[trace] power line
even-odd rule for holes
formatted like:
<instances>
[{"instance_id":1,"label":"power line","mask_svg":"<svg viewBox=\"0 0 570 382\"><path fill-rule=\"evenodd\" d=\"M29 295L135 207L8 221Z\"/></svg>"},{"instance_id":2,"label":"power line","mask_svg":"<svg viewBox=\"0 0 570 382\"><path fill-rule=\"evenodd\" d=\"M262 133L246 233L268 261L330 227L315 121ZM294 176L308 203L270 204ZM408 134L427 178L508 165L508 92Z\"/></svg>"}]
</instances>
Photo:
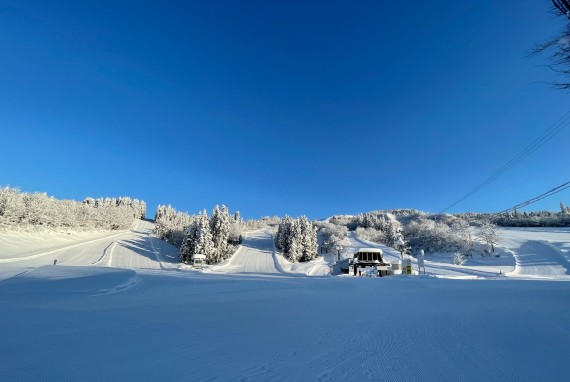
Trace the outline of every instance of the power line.
<instances>
[{"instance_id":1,"label":"power line","mask_svg":"<svg viewBox=\"0 0 570 382\"><path fill-rule=\"evenodd\" d=\"M443 213L466 199L487 186L514 167L520 162L529 156L549 140L570 125L570 111L568 111L556 122L548 129L544 132L523 150L490 176L456 201L440 212Z\"/></svg>"},{"instance_id":2,"label":"power line","mask_svg":"<svg viewBox=\"0 0 570 382\"><path fill-rule=\"evenodd\" d=\"M529 205L534 203L540 200L555 194L564 190L568 188L570 188L570 181L567 182L548 191L540 195L521 203L517 204L517 205L506 210L499 212L502 213L507 213Z\"/></svg>"}]
</instances>

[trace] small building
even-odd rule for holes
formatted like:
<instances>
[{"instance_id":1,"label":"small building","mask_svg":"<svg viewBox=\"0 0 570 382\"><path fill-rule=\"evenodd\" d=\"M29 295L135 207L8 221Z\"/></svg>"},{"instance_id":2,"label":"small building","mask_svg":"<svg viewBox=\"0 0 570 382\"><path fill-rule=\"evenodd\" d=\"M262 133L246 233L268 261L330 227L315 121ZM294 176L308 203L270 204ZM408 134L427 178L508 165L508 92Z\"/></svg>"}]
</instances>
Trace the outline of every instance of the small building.
<instances>
[{"instance_id":1,"label":"small building","mask_svg":"<svg viewBox=\"0 0 570 382\"><path fill-rule=\"evenodd\" d=\"M206 263L206 256L201 254L194 254L192 257L192 266L197 269L202 269Z\"/></svg>"},{"instance_id":2,"label":"small building","mask_svg":"<svg viewBox=\"0 0 570 382\"><path fill-rule=\"evenodd\" d=\"M353 256L349 269L349 274L357 276L376 274L381 277L391 274L391 263L385 262L382 255L383 251L378 248L359 248L357 252Z\"/></svg>"},{"instance_id":3,"label":"small building","mask_svg":"<svg viewBox=\"0 0 570 382\"><path fill-rule=\"evenodd\" d=\"M351 263L351 259L342 259L344 260L335 261L331 267L331 275L347 274L349 273L350 263Z\"/></svg>"}]
</instances>

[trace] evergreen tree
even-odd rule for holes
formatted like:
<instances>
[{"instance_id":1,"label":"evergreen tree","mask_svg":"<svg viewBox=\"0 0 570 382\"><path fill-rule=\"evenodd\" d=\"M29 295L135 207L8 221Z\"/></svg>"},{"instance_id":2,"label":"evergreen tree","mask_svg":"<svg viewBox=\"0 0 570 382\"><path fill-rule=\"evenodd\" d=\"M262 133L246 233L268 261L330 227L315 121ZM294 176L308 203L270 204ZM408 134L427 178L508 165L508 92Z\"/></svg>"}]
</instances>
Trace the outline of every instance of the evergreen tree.
<instances>
[{"instance_id":1,"label":"evergreen tree","mask_svg":"<svg viewBox=\"0 0 570 382\"><path fill-rule=\"evenodd\" d=\"M179 253L180 261L184 263L190 263L192 257L195 253L195 245L197 234L198 224L196 219L185 232L184 240L183 241Z\"/></svg>"},{"instance_id":2,"label":"evergreen tree","mask_svg":"<svg viewBox=\"0 0 570 382\"><path fill-rule=\"evenodd\" d=\"M278 228L278 232L276 236L276 247L281 250L285 253L289 253L288 242L289 244L288 238L291 233L292 219L286 215L282 220Z\"/></svg>"},{"instance_id":3,"label":"evergreen tree","mask_svg":"<svg viewBox=\"0 0 570 382\"><path fill-rule=\"evenodd\" d=\"M226 206L222 205L221 210L217 205L214 209L209 221L209 224L212 237L212 241L215 249L215 253L213 256L213 262L219 262L225 259L227 250L227 245L230 232L230 220L228 210Z\"/></svg>"},{"instance_id":4,"label":"evergreen tree","mask_svg":"<svg viewBox=\"0 0 570 382\"><path fill-rule=\"evenodd\" d=\"M300 261L309 261L317 257L318 253L318 245L317 240L316 229L306 216L301 216L299 220L299 224L301 232L301 237L300 241L301 247L301 254Z\"/></svg>"},{"instance_id":5,"label":"evergreen tree","mask_svg":"<svg viewBox=\"0 0 570 382\"><path fill-rule=\"evenodd\" d=\"M290 261L294 262L298 261L302 254L302 248L301 237L302 233L301 226L299 220L291 220L291 223L289 225L287 234L285 238L285 245L284 252L286 256Z\"/></svg>"},{"instance_id":6,"label":"evergreen tree","mask_svg":"<svg viewBox=\"0 0 570 382\"><path fill-rule=\"evenodd\" d=\"M196 220L196 236L194 242L194 254L202 254L206 256L207 263L212 264L217 262L216 252L213 241L208 218L206 210L204 210L203 213L198 216Z\"/></svg>"}]
</instances>

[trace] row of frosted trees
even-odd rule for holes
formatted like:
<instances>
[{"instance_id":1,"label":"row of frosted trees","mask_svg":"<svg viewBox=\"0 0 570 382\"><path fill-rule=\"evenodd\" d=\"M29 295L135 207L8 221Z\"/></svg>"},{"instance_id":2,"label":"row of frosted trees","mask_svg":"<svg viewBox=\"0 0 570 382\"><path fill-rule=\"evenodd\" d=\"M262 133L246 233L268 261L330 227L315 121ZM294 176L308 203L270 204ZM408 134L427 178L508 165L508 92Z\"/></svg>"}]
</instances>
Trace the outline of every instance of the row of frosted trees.
<instances>
[{"instance_id":1,"label":"row of frosted trees","mask_svg":"<svg viewBox=\"0 0 570 382\"><path fill-rule=\"evenodd\" d=\"M275 244L278 249L282 251L283 255L292 262L303 261L310 261L318 256L317 229L305 216L295 219L285 216L279 224L275 238Z\"/></svg>"},{"instance_id":2,"label":"row of frosted trees","mask_svg":"<svg viewBox=\"0 0 570 382\"><path fill-rule=\"evenodd\" d=\"M230 216L226 205L216 206L208 218L206 209L197 215L191 215L178 211L169 205L159 205L155 217L155 233L158 237L171 243L179 248L180 260L185 263L190 263L194 255L198 254L205 255L207 264L213 264L221 262L230 257L235 251L237 244L241 243L241 238L244 231L262 228L278 224L279 228L276 237L276 245L290 261L307 261L313 259L317 256L318 248L316 230L315 226L304 216L298 219L270 217L266 217L258 220L243 221L240 216L239 211Z\"/></svg>"},{"instance_id":3,"label":"row of frosted trees","mask_svg":"<svg viewBox=\"0 0 570 382\"><path fill-rule=\"evenodd\" d=\"M109 230L126 229L133 223L134 219L144 218L146 211L146 205L144 201L128 198L102 198L98 199L88 198L82 202L78 202L71 200L59 200L49 196L45 193L25 193L16 188L6 187L0 189L0 226L9 229L36 228L90 230Z\"/></svg>"}]
</instances>

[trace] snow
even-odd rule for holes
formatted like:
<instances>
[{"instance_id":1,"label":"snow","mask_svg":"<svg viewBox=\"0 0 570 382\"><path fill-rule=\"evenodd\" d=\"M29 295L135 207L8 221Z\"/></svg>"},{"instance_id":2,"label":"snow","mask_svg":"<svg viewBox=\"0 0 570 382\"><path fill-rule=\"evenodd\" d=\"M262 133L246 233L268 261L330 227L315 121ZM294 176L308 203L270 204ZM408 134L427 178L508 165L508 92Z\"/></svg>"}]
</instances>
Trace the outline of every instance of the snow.
<instances>
[{"instance_id":1,"label":"snow","mask_svg":"<svg viewBox=\"0 0 570 382\"><path fill-rule=\"evenodd\" d=\"M132 231L127 231L100 233L95 233L90 237L85 233L65 233L41 234L36 237L18 232L0 232L0 280L5 279L41 266L51 264L56 260L58 265L92 265L136 269L165 269L177 267L177 252L175 248L151 235L153 224L146 221L139 221ZM26 238L17 245L17 240L22 237Z\"/></svg>"},{"instance_id":2,"label":"snow","mask_svg":"<svg viewBox=\"0 0 570 382\"><path fill-rule=\"evenodd\" d=\"M283 272L278 263L274 255L274 250L273 238L271 234L265 230L257 230L246 234L243 239L243 243L233 256L225 264L218 266L211 266L210 269L212 272L223 273L230 273L247 274L251 273L260 274L279 274Z\"/></svg>"},{"instance_id":3,"label":"snow","mask_svg":"<svg viewBox=\"0 0 570 382\"><path fill-rule=\"evenodd\" d=\"M510 276L566 279L570 279L570 228L529 228L505 229L500 229L500 234L502 238L501 244L513 252L516 262L516 268L509 274Z\"/></svg>"},{"instance_id":4,"label":"snow","mask_svg":"<svg viewBox=\"0 0 570 382\"><path fill-rule=\"evenodd\" d=\"M97 381L134 380L290 381L433 380L566 380L570 370L570 329L570 286L568 274L570 231L563 229L501 229L501 257L469 260L465 266L457 266L443 256L425 255L427 276L400 276L377 278L339 277L307 277L320 267L324 267L337 256L325 255L308 264L289 264L274 250L271 232L262 230L249 233L237 253L227 263L202 272L179 266L175 248L151 235L152 223L141 221L133 231L77 237L66 242L39 236L36 248L31 237L16 250L1 245L16 233L0 233L0 304L2 311L0 318L0 381L65 380ZM356 247L382 248L388 259L400 259L397 251L360 240L351 233L346 242ZM508 276L499 276L497 270L507 270Z\"/></svg>"}]
</instances>

